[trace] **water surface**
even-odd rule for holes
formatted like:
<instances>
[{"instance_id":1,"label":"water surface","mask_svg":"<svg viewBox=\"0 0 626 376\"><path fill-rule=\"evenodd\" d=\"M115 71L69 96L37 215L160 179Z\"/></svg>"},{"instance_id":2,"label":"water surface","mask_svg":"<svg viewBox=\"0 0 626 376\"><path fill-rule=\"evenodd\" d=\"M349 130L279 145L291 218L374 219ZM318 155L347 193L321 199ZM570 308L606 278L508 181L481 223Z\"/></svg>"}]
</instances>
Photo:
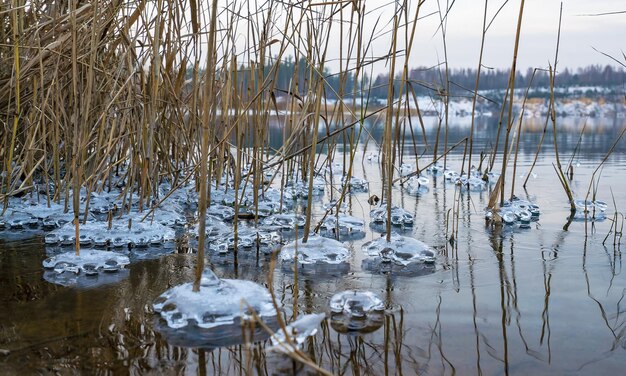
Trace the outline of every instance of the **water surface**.
<instances>
[{"instance_id":1,"label":"water surface","mask_svg":"<svg viewBox=\"0 0 626 376\"><path fill-rule=\"evenodd\" d=\"M394 189L394 202L415 215L415 226L407 233L437 249L439 255L436 268L416 277L365 271L360 245L381 235L369 227L369 195L382 192L379 166L363 157L376 149L372 144L357 153L354 175L370 181L370 193L351 194L347 201L349 214L366 219L366 238L347 242L353 253L348 274L300 276L296 284L293 274L278 266L272 269L267 258L240 257L237 269L231 262L210 258L210 265L219 277L248 279L267 285L270 273L274 278L273 288L288 320L296 313L328 312L328 301L337 290L364 289L378 293L388 308L382 328L363 336L339 334L327 321L303 349L313 360L334 374L410 375L471 374L621 374L626 366L626 280L622 274L621 250L610 232L614 213L618 211L620 227L626 203L623 187L626 182L626 152L623 139L601 170L596 196L610 205L604 222L568 222L569 204L553 170L554 148L546 144L525 190L520 182L534 159L540 132L524 134L518 162L516 196L538 203L543 213L530 229L509 229L495 230L485 224L483 209L489 197L488 192L461 192L441 177L431 177L430 191L418 197L407 195L398 184ZM268 343L212 349L198 349L173 346L155 330L155 316L149 308L153 300L167 288L193 279L194 256L181 248L178 253L129 265L129 277L115 284L84 290L61 287L44 281L41 263L46 257L42 234L9 236L5 232L0 240L0 370L1 374L73 373L258 374L305 374L310 371L278 355L264 353ZM574 176L570 183L577 197L585 197L592 174L620 132L620 123L588 129L573 160ZM578 131L560 134L560 150L564 163L570 159L579 138L580 125L570 125ZM493 124L478 128L475 155L493 143ZM449 143L457 142L468 132L466 123L451 128ZM454 244L447 241L451 225L445 220L457 214L459 230ZM449 154L446 162L448 167L460 170L463 150ZM323 203L337 195L327 188L325 198L316 202L317 219ZM423 165L430 162L432 156L423 156L419 162ZM412 152L407 150L405 162L413 162Z\"/></svg>"}]
</instances>

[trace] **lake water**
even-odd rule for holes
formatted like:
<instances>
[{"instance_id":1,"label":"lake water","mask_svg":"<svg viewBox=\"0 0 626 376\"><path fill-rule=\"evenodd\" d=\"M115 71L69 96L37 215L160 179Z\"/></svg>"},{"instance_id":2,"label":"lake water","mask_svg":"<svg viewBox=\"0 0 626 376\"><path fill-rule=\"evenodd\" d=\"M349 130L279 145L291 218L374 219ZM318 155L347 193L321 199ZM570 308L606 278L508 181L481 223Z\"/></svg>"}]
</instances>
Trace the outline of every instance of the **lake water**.
<instances>
[{"instance_id":1,"label":"lake water","mask_svg":"<svg viewBox=\"0 0 626 376\"><path fill-rule=\"evenodd\" d=\"M267 258L240 257L237 270L229 261L210 256L209 263L219 277L248 279L265 285L273 273L275 294L289 322L294 313L328 312L328 301L337 290L362 289L377 293L388 307L382 328L361 336L340 334L326 320L317 335L306 342L303 351L330 373L351 375L530 374L536 375L575 374L621 374L626 366L626 279L623 274L621 250L609 233L616 208L621 226L626 204L626 147L623 139L601 170L596 196L609 204L604 222L573 221L564 231L570 208L552 166L554 149L546 144L525 191L518 180L516 195L540 205L541 218L528 229L493 229L485 224L484 212L489 192L458 192L453 184L432 176L429 191L417 197L406 194L398 184L394 189L394 202L415 215L415 225L407 233L438 250L436 269L415 277L366 271L361 245L382 235L369 227L369 195L382 192L379 166L362 157L375 149L372 144L357 153L354 175L370 181L370 192L353 194L347 200L349 214L366 219L366 238L347 242L352 252L349 273L336 275L301 275L296 286L293 274L278 266L272 270ZM62 287L44 281L41 263L47 257L42 237L9 236L5 233L0 241L0 374L58 373L63 374L246 374L307 374L311 372L281 356L265 352L266 341L249 346L236 345L214 349L197 349L174 346L154 330L156 318L148 307L167 288L192 280L195 255L183 252L129 265L129 277L117 283L85 290ZM623 122L597 122L588 126L574 163L574 173L571 185L577 198L585 198L592 174L623 128ZM581 127L580 119L565 119L559 144L564 166L576 147ZM531 166L541 133L541 124L538 131L523 134L517 174L525 174ZM493 143L493 121L478 127L475 155ZM459 232L454 246L446 241L446 216L459 212ZM467 124L461 123L450 128L449 144L459 141L467 132ZM448 156L447 166L460 171L462 147ZM325 198L316 203L316 217L330 197L328 188ZM432 156L423 156L419 165L429 163ZM435 128L427 128L429 143ZM408 151L405 162L412 161Z\"/></svg>"}]
</instances>

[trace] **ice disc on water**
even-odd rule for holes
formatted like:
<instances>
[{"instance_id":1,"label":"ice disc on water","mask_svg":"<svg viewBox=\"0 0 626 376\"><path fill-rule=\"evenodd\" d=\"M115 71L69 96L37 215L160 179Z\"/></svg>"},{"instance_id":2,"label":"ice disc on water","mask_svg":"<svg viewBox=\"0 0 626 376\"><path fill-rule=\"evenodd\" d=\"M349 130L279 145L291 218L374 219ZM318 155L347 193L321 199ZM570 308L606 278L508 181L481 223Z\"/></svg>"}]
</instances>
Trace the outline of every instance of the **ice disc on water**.
<instances>
[{"instance_id":1,"label":"ice disc on water","mask_svg":"<svg viewBox=\"0 0 626 376\"><path fill-rule=\"evenodd\" d=\"M91 249L82 249L80 255L76 255L74 251L59 254L43 261L43 267L48 270L44 273L44 279L52 283L68 286L83 288L96 286L116 282L128 276L127 271L123 268L130 263L128 256L115 252ZM116 276L106 277L112 274Z\"/></svg>"},{"instance_id":2,"label":"ice disc on water","mask_svg":"<svg viewBox=\"0 0 626 376\"><path fill-rule=\"evenodd\" d=\"M350 238L357 238L365 236L364 228L366 223L362 219L342 214L338 215L339 216L331 215L327 216L320 226L320 233L324 236L331 237L335 237L339 236L341 238L345 237Z\"/></svg>"},{"instance_id":3,"label":"ice disc on water","mask_svg":"<svg viewBox=\"0 0 626 376\"><path fill-rule=\"evenodd\" d=\"M498 213L505 225L514 226L518 226L521 228L530 228L530 221L537 221L540 214L540 210L538 206L529 201L520 199L514 196L510 201L505 201ZM485 217L490 221L493 217L493 212Z\"/></svg>"},{"instance_id":4,"label":"ice disc on water","mask_svg":"<svg viewBox=\"0 0 626 376\"><path fill-rule=\"evenodd\" d=\"M268 290L262 286L253 282L241 280L219 279L209 270L205 270L202 277L199 292L192 291L194 283L187 283L176 286L166 291L157 298L153 305L155 312L160 313L161 317L166 320L168 326L175 329L187 327L189 325L195 325L205 329L234 324L239 320L246 320L254 313L260 317L274 317L276 313Z\"/></svg>"},{"instance_id":5,"label":"ice disc on water","mask_svg":"<svg viewBox=\"0 0 626 376\"><path fill-rule=\"evenodd\" d=\"M84 270L84 265L91 265L98 269L103 269L107 267L115 267L119 270L130 263L128 256L114 252L91 249L82 249L79 256L74 252L68 252L60 254L44 260L43 264L44 268L50 269L62 264L69 265L75 265L79 270L79 272ZM76 272L73 268L71 271ZM61 270L63 273L65 270Z\"/></svg>"},{"instance_id":6,"label":"ice disc on water","mask_svg":"<svg viewBox=\"0 0 626 376\"><path fill-rule=\"evenodd\" d=\"M429 186L430 182L428 178L422 176L416 177L418 176L413 176L409 178L405 184L405 188L408 193L412 195L418 196L425 193L429 192Z\"/></svg>"},{"instance_id":7,"label":"ice disc on water","mask_svg":"<svg viewBox=\"0 0 626 376\"><path fill-rule=\"evenodd\" d=\"M381 327L384 321L384 302L375 294L368 291L358 291L348 290L334 295L330 300L331 318L331 326L340 333L357 332L365 333L374 331Z\"/></svg>"},{"instance_id":8,"label":"ice disc on water","mask_svg":"<svg viewBox=\"0 0 626 376\"><path fill-rule=\"evenodd\" d=\"M422 242L413 238L403 236L393 233L389 242L387 242L385 235L362 246L363 251L370 257L378 258L383 262L399 264L405 266L414 263L426 263L431 264L435 262L435 252L429 246Z\"/></svg>"},{"instance_id":9,"label":"ice disc on water","mask_svg":"<svg viewBox=\"0 0 626 376\"><path fill-rule=\"evenodd\" d=\"M340 242L333 239L325 238L320 236L310 235L306 243L302 243L302 239L298 239L282 247L281 254L281 258L283 262L294 262L296 258L296 251L298 264L338 264L347 262L351 252Z\"/></svg>"},{"instance_id":10,"label":"ice disc on water","mask_svg":"<svg viewBox=\"0 0 626 376\"><path fill-rule=\"evenodd\" d=\"M242 326L239 322L234 324L226 325L210 328L201 328L196 325L191 325L181 328L171 328L163 318L157 318L155 325L155 329L165 337L170 345L197 348L202 348L209 351L220 347L232 346L263 341L269 339L269 334L261 325L249 326ZM264 320L266 326L273 330L277 328L276 320L273 317L268 320Z\"/></svg>"},{"instance_id":11,"label":"ice disc on water","mask_svg":"<svg viewBox=\"0 0 626 376\"><path fill-rule=\"evenodd\" d=\"M459 182L462 188L467 189L471 191L483 191L487 189L487 185L486 182L481 179L473 176L469 178L463 178L459 179Z\"/></svg>"},{"instance_id":12,"label":"ice disc on water","mask_svg":"<svg viewBox=\"0 0 626 376\"><path fill-rule=\"evenodd\" d=\"M224 221L230 221L234 218L235 212L233 208L231 207L218 204L212 204L206 211L207 215L211 215Z\"/></svg>"},{"instance_id":13,"label":"ice disc on water","mask_svg":"<svg viewBox=\"0 0 626 376\"><path fill-rule=\"evenodd\" d=\"M346 185L346 180L351 191L354 192L368 192L369 188L369 182L366 180L353 176L349 179L344 175L342 178L342 184Z\"/></svg>"},{"instance_id":14,"label":"ice disc on water","mask_svg":"<svg viewBox=\"0 0 626 376\"><path fill-rule=\"evenodd\" d=\"M601 201L592 201L588 200L576 199L574 203L576 210L573 216L572 220L582 220L601 221L606 218L605 211L608 206L605 202Z\"/></svg>"},{"instance_id":15,"label":"ice disc on water","mask_svg":"<svg viewBox=\"0 0 626 376\"><path fill-rule=\"evenodd\" d=\"M400 175L404 177L405 176L409 175L415 171L416 169L415 165L411 163L405 163L400 166Z\"/></svg>"},{"instance_id":16,"label":"ice disc on water","mask_svg":"<svg viewBox=\"0 0 626 376\"><path fill-rule=\"evenodd\" d=\"M290 214L276 214L269 216L262 221L262 226L267 229L271 231L292 231L298 228L303 228L305 224L305 217L303 216L292 213Z\"/></svg>"},{"instance_id":17,"label":"ice disc on water","mask_svg":"<svg viewBox=\"0 0 626 376\"><path fill-rule=\"evenodd\" d=\"M151 222L150 220L142 221L143 215L140 213L134 213L129 216L115 219L110 222L110 229L107 223L98 221L88 221L80 226L80 240L81 245L89 245L94 244L99 247L104 247L108 244L112 247L116 248L129 247L130 245L143 246L147 246L148 242L151 237L158 236L164 243L173 241L175 237L174 230L157 222ZM60 245L71 246L75 244L75 227L73 223L66 223L65 225L53 231L46 236L46 244L50 245L54 245L55 236Z\"/></svg>"},{"instance_id":18,"label":"ice disc on water","mask_svg":"<svg viewBox=\"0 0 626 376\"><path fill-rule=\"evenodd\" d=\"M392 206L391 211L391 221L394 226L412 226L414 221L413 215L403 209L396 206ZM372 220L372 223L386 224L387 220L387 204L381 204L380 206L370 211L370 216Z\"/></svg>"},{"instance_id":19,"label":"ice disc on water","mask_svg":"<svg viewBox=\"0 0 626 376\"><path fill-rule=\"evenodd\" d=\"M330 308L333 313L339 313L358 318L362 318L372 312L379 312L384 310L384 304L382 300L372 292L366 291L360 291L348 290L335 294L330 301Z\"/></svg>"},{"instance_id":20,"label":"ice disc on water","mask_svg":"<svg viewBox=\"0 0 626 376\"><path fill-rule=\"evenodd\" d=\"M277 331L271 338L272 346L271 350L289 353L293 352L303 344L307 337L315 335L321 322L326 318L325 314L321 313L317 314L308 314L301 317L284 328Z\"/></svg>"},{"instance_id":21,"label":"ice disc on water","mask_svg":"<svg viewBox=\"0 0 626 376\"><path fill-rule=\"evenodd\" d=\"M316 196L323 195L326 183L324 179L318 176L313 178L312 190L309 190L309 186L308 182L295 179L295 181L289 181L286 185L285 189L292 197L297 198L308 198L309 194Z\"/></svg>"}]
</instances>

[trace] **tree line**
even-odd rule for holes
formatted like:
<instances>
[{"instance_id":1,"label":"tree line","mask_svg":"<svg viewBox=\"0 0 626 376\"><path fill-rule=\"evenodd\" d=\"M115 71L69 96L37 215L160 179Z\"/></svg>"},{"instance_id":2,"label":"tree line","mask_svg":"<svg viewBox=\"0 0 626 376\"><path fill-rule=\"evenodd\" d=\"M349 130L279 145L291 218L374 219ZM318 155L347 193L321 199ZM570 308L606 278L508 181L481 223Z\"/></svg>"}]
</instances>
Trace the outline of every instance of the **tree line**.
<instances>
[{"instance_id":1,"label":"tree line","mask_svg":"<svg viewBox=\"0 0 626 376\"><path fill-rule=\"evenodd\" d=\"M317 66L312 71L308 62L303 58L298 60L288 57L280 62L268 61L264 66L254 65L247 66L241 65L236 73L239 91L245 98L259 91L264 83L270 82L276 97L292 95L306 96L310 88L310 81L323 77L325 84L325 98L336 99L338 95L349 98L355 89L358 96L374 98L386 98L389 79L388 73L383 73L371 78L366 74L362 74L356 80L354 71L334 73L327 68L320 72ZM451 96L470 96L475 88L478 71L474 68L461 68L449 69L447 73L443 65L432 67L419 67L411 69L408 76L409 90L417 95L441 95L448 89ZM593 87L614 88L614 94L622 94L626 89L626 70L608 65L591 65L575 69L565 68L556 72L555 87ZM479 91L503 91L507 88L510 70L483 68L480 73ZM550 87L550 72L545 69L529 69L524 72L516 71L516 88L525 90L529 85L535 89ZM531 96L547 95L545 90L531 92ZM592 90L586 93L583 89L583 94L594 95Z\"/></svg>"}]
</instances>

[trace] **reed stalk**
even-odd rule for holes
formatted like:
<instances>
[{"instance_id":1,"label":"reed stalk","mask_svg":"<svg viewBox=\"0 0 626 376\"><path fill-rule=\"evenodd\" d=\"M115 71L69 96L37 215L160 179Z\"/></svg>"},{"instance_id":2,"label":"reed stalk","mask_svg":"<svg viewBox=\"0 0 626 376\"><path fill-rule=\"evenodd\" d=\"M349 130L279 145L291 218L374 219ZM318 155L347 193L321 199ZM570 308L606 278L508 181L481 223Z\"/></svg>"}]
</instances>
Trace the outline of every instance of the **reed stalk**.
<instances>
[{"instance_id":1,"label":"reed stalk","mask_svg":"<svg viewBox=\"0 0 626 376\"><path fill-rule=\"evenodd\" d=\"M397 48L397 34L399 27L399 18L397 14L394 16L393 25L391 55L390 69L387 96L387 105L383 141L383 156L384 162L382 170L384 171L383 178L383 202L386 202L387 208L386 233L386 240L390 243L391 235L392 189L393 182L394 162L394 154L392 148L392 133L394 109L393 103L394 97L394 82Z\"/></svg>"},{"instance_id":2,"label":"reed stalk","mask_svg":"<svg viewBox=\"0 0 626 376\"><path fill-rule=\"evenodd\" d=\"M509 93L508 100L508 105L507 126L505 139L505 143L503 151L502 166L500 176L490 197L488 208L493 210L498 200L498 196L500 196L500 207L504 202L504 190L506 173L507 161L508 163L507 153L509 138L509 134L511 130L513 122L513 108L515 81L517 61L522 22L525 0L521 0L520 4L517 25L512 64L510 72L509 81L507 91ZM505 95L505 100L503 103L503 109L507 103Z\"/></svg>"},{"instance_id":3,"label":"reed stalk","mask_svg":"<svg viewBox=\"0 0 626 376\"><path fill-rule=\"evenodd\" d=\"M210 23L210 28L208 36L208 44L210 53L207 54L207 70L205 75L204 90L202 101L202 137L200 165L200 172L199 176L200 182L199 211L198 242L197 258L193 291L198 292L200 288L200 283L204 265L206 214L208 189L211 185L206 183L209 177L207 168L209 153L209 125L213 117L215 106L215 102L213 99L214 90L215 70L211 68L215 66L215 47L217 23L217 0L213 0L211 4Z\"/></svg>"},{"instance_id":4,"label":"reed stalk","mask_svg":"<svg viewBox=\"0 0 626 376\"><path fill-rule=\"evenodd\" d=\"M535 69L530 79L522 102L521 111L519 115L519 119L517 129L515 133L516 140L515 145L515 152L513 164L513 170L511 182L511 188L510 201L514 197L517 167L518 156L519 148L522 132L522 124L524 117L525 112L525 108L529 93L531 87L537 70Z\"/></svg>"},{"instance_id":5,"label":"reed stalk","mask_svg":"<svg viewBox=\"0 0 626 376\"><path fill-rule=\"evenodd\" d=\"M479 55L479 62L478 60L476 79L473 94L472 102L471 121L469 139L468 173L471 172L472 164L473 148L473 144L475 121L476 106L477 102L480 80L482 70L483 62L484 49L487 29L487 16L488 0L485 0L484 10L483 17L483 23L481 41L481 45ZM461 170L461 175L463 172L463 167Z\"/></svg>"}]
</instances>

